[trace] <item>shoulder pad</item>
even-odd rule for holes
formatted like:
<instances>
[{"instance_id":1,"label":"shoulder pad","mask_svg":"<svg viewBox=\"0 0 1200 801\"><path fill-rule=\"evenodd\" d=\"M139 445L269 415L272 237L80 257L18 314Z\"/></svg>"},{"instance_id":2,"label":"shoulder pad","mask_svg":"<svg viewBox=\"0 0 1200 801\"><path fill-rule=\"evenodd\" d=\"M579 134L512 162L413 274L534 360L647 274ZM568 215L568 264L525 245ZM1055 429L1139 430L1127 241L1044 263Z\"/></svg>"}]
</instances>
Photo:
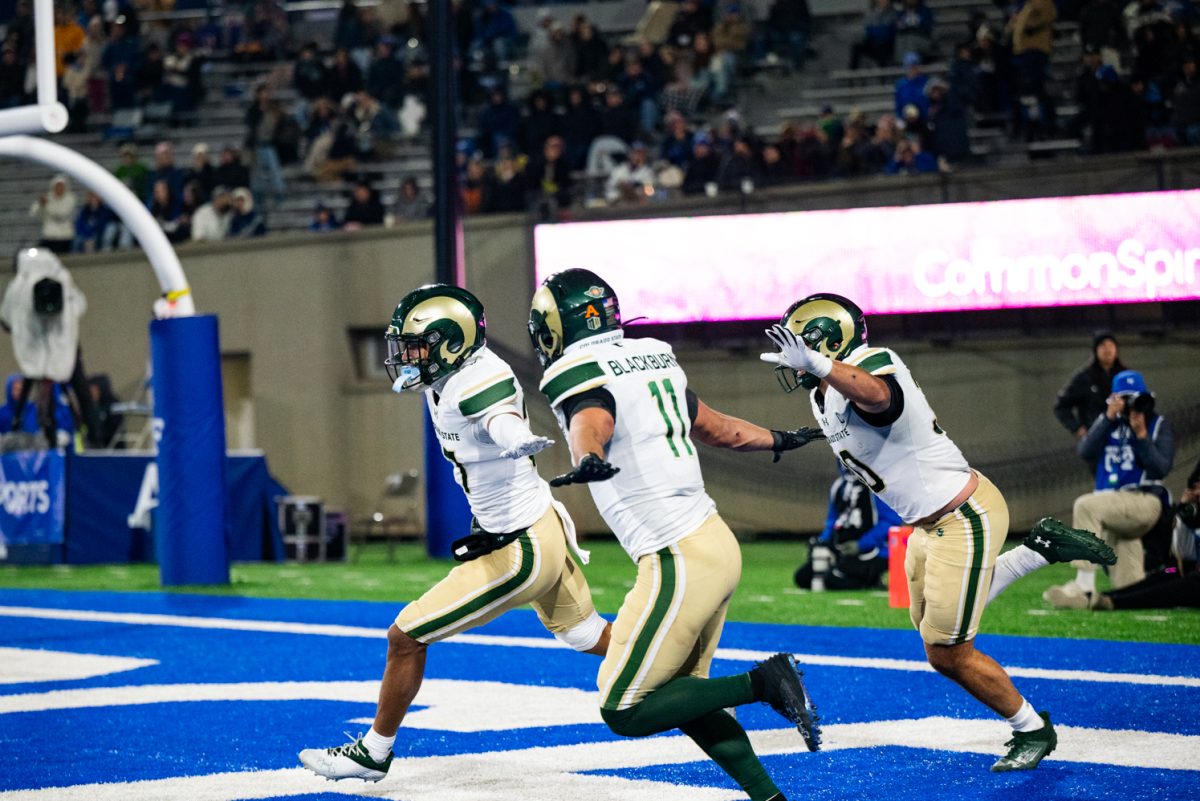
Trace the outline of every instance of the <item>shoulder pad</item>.
<instances>
[{"instance_id":1,"label":"shoulder pad","mask_svg":"<svg viewBox=\"0 0 1200 801\"><path fill-rule=\"evenodd\" d=\"M511 401L517 393L515 377L509 369L493 370L481 371L479 378L471 375L471 382L459 393L457 405L459 412L466 418L478 417L498 406Z\"/></svg>"},{"instance_id":2,"label":"shoulder pad","mask_svg":"<svg viewBox=\"0 0 1200 801\"><path fill-rule=\"evenodd\" d=\"M892 352L885 348L874 348L868 347L857 350L845 359L846 363L859 367L867 372L878 376L896 373L897 360Z\"/></svg>"},{"instance_id":3,"label":"shoulder pad","mask_svg":"<svg viewBox=\"0 0 1200 801\"><path fill-rule=\"evenodd\" d=\"M551 407L556 407L565 399L580 393L609 383L610 379L592 354L578 354L570 357L564 357L546 371L540 385L540 389L546 397Z\"/></svg>"}]
</instances>

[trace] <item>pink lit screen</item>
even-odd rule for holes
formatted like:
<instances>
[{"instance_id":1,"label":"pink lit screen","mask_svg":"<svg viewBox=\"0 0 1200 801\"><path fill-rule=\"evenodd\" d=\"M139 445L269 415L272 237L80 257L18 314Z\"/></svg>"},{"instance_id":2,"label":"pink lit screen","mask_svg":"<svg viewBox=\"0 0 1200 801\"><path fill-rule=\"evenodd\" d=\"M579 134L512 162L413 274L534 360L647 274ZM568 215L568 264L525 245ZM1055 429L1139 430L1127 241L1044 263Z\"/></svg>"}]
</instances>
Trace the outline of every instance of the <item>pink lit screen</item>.
<instances>
[{"instance_id":1,"label":"pink lit screen","mask_svg":"<svg viewBox=\"0 0 1200 801\"><path fill-rule=\"evenodd\" d=\"M1200 190L902 207L539 225L535 231L536 280L571 266L593 270L617 290L625 318L640 316L657 323L778 318L794 300L816 292L835 292L853 299L868 313L928 312L1200 299Z\"/></svg>"}]
</instances>

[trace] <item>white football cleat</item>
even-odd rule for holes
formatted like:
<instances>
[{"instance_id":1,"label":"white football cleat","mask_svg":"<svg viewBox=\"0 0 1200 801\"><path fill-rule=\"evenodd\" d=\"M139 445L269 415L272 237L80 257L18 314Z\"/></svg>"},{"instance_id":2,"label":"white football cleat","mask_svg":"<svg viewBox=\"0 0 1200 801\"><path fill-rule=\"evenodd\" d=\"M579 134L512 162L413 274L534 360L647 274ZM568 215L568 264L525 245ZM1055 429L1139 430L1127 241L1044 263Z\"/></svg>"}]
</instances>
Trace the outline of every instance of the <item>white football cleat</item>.
<instances>
[{"instance_id":1,"label":"white football cleat","mask_svg":"<svg viewBox=\"0 0 1200 801\"><path fill-rule=\"evenodd\" d=\"M354 778L369 781L379 781L385 777L393 760L393 755L390 751L385 761L373 760L360 737L341 746L324 749L303 749L298 756L302 765L316 774L331 780Z\"/></svg>"}]
</instances>

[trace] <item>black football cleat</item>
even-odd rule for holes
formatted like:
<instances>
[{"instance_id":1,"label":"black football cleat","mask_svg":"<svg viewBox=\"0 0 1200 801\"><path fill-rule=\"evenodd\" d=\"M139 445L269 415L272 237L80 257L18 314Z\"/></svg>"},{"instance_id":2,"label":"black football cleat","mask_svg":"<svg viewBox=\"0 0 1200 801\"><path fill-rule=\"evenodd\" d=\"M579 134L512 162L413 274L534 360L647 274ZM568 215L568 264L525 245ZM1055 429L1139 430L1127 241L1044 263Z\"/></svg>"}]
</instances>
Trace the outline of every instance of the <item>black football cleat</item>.
<instances>
[{"instance_id":1,"label":"black football cleat","mask_svg":"<svg viewBox=\"0 0 1200 801\"><path fill-rule=\"evenodd\" d=\"M821 735L815 708L801 680L802 674L793 656L786 653L779 653L758 664L754 669L762 680L763 696L762 701L770 706L779 714L794 724L811 752L819 750Z\"/></svg>"}]
</instances>

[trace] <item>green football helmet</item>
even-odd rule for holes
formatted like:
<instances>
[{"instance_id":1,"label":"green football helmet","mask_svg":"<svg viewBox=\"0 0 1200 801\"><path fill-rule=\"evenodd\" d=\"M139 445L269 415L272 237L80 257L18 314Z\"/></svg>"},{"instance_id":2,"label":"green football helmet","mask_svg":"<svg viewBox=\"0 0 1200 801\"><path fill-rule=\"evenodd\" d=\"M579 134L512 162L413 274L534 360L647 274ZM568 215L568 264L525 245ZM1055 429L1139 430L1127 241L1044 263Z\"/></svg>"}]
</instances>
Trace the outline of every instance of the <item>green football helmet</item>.
<instances>
[{"instance_id":1,"label":"green football helmet","mask_svg":"<svg viewBox=\"0 0 1200 801\"><path fill-rule=\"evenodd\" d=\"M384 365L394 382L403 375L410 376L400 389L409 390L421 385L429 385L454 373L486 344L484 310L480 301L468 290L444 284L429 284L418 288L407 294L398 304L385 334L389 352ZM403 368L417 368L414 373Z\"/></svg>"},{"instance_id":2,"label":"green football helmet","mask_svg":"<svg viewBox=\"0 0 1200 801\"><path fill-rule=\"evenodd\" d=\"M802 299L793 304L781 318L780 325L787 328L811 348L835 360L841 360L867 342L867 329L864 313L855 303L840 295L828 293L818 293ZM820 379L809 374L800 375L793 369L781 365L776 368L776 376L787 393L799 388L814 389L819 385Z\"/></svg>"},{"instance_id":3,"label":"green football helmet","mask_svg":"<svg viewBox=\"0 0 1200 801\"><path fill-rule=\"evenodd\" d=\"M586 338L621 329L621 320L619 302L612 288L596 274L584 269L570 269L548 276L536 292L532 300L528 329L536 353L543 367L547 367L560 357L566 347Z\"/></svg>"}]
</instances>

